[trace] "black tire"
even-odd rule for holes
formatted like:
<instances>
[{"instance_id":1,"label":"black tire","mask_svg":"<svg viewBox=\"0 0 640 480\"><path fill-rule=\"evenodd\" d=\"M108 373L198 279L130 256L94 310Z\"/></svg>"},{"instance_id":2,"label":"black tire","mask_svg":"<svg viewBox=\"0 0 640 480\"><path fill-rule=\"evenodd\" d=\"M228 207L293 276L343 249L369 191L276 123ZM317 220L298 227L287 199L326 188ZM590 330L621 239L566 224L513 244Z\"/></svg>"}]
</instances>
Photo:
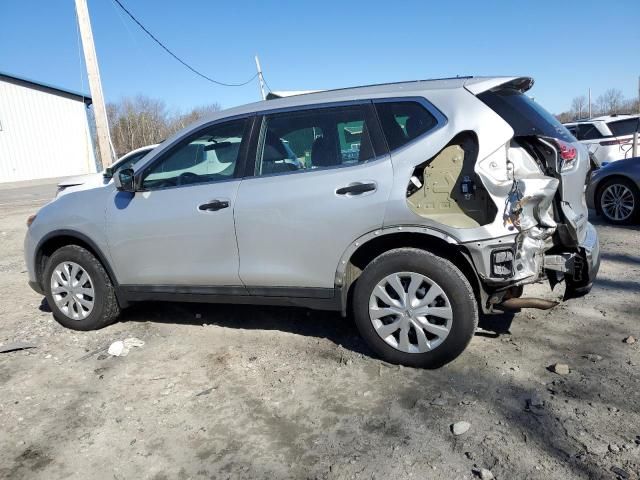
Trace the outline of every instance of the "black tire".
<instances>
[{"instance_id":1,"label":"black tire","mask_svg":"<svg viewBox=\"0 0 640 480\"><path fill-rule=\"evenodd\" d=\"M100 261L90 252L84 248L76 245L68 245L56 250L48 260L43 274L42 283L47 301L55 319L62 325L71 329L84 331L100 329L114 322L120 313L120 308L117 301L114 288L108 275ZM69 317L61 311L54 299L51 286L54 269L63 262L74 262L87 272L92 282L95 295L93 299L93 307L89 314L84 319L74 319Z\"/></svg>"},{"instance_id":2,"label":"black tire","mask_svg":"<svg viewBox=\"0 0 640 480\"><path fill-rule=\"evenodd\" d=\"M478 324L478 313L477 304L473 290L464 274L451 262L426 251L414 248L401 248L388 251L375 259L367 266L356 282L353 299L353 313L358 330L371 349L384 360L392 363L421 368L437 368L453 360L463 352L473 336ZM403 352L386 343L376 332L369 315L369 301L374 287L387 276L399 272L412 272L424 275L439 285L449 300L452 312L451 326L448 334L442 342L432 350L422 353L409 353Z\"/></svg>"},{"instance_id":3,"label":"black tire","mask_svg":"<svg viewBox=\"0 0 640 480\"><path fill-rule=\"evenodd\" d=\"M596 201L597 210L607 222L616 225L626 225L636 223L640 218L640 192L633 182L624 178L612 178L605 181L598 190ZM626 187L631 193L633 197L634 205L632 213L626 219L616 219L608 214L602 207L602 198L606 190L613 185L620 185Z\"/></svg>"}]
</instances>

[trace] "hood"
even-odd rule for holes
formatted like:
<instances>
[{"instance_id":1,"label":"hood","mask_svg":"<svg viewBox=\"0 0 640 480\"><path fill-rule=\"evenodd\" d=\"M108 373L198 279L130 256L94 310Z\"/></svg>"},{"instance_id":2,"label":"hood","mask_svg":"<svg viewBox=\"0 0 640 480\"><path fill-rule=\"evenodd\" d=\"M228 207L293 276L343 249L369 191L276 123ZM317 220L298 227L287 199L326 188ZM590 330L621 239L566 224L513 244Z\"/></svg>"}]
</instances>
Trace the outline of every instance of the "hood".
<instances>
[{"instance_id":1,"label":"hood","mask_svg":"<svg viewBox=\"0 0 640 480\"><path fill-rule=\"evenodd\" d=\"M101 179L103 175L100 173L95 173L93 174L87 174L71 177L66 178L57 184L58 187L64 187L64 188L72 186L79 185L92 181L96 179Z\"/></svg>"},{"instance_id":2,"label":"hood","mask_svg":"<svg viewBox=\"0 0 640 480\"><path fill-rule=\"evenodd\" d=\"M102 173L97 173L93 174L87 174L74 177L70 177L58 183L58 191L57 195L63 195L73 191L88 190L96 187L100 187L109 183L110 179L104 177Z\"/></svg>"}]
</instances>

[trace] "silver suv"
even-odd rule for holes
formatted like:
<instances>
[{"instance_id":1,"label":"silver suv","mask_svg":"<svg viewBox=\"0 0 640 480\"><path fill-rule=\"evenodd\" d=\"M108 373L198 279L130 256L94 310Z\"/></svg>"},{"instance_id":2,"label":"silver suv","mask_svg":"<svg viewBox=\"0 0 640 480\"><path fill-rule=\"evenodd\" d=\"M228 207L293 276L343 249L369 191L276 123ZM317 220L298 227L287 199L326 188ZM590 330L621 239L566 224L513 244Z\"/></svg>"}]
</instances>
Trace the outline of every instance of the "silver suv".
<instances>
[{"instance_id":1,"label":"silver suv","mask_svg":"<svg viewBox=\"0 0 640 480\"><path fill-rule=\"evenodd\" d=\"M361 334L374 352L391 362L424 367L440 366L461 354L473 336L480 312L489 313L532 306L547 308L553 303L522 297L522 285L548 279L551 285L566 282L565 299L588 293L599 266L598 237L588 220L583 191L589 168L588 152L561 124L524 94L533 84L532 79L512 77L473 78L469 77L360 87L309 94L261 102L218 113L165 141L130 169L124 169L102 185L80 185L68 188L31 218L24 246L31 287L46 297L56 319L65 326L80 330L98 329L115 321L121 309L133 302L165 300L290 305L352 313Z\"/></svg>"}]
</instances>

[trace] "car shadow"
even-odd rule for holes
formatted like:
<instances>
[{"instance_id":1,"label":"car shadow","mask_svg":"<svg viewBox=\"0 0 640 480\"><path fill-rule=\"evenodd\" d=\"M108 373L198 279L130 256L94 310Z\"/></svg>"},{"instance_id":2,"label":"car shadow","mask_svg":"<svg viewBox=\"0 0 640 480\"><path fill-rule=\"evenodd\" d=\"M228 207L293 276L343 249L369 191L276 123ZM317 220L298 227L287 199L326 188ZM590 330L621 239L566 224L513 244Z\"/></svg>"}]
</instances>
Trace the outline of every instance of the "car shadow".
<instances>
[{"instance_id":1,"label":"car shadow","mask_svg":"<svg viewBox=\"0 0 640 480\"><path fill-rule=\"evenodd\" d=\"M636 223L637 224L625 225L617 225L607 222L603 217L596 214L594 210L589 210L589 222L595 226L617 228L625 230L640 231L640 224Z\"/></svg>"},{"instance_id":2,"label":"car shadow","mask_svg":"<svg viewBox=\"0 0 640 480\"><path fill-rule=\"evenodd\" d=\"M291 306L287 307L226 304L210 304L162 302L142 302L125 309L119 319L123 322L147 322L195 325L199 326L214 325L227 328L253 330L274 330L306 336L326 339L349 350L371 357L376 357L361 337L351 316L344 318L339 313L330 311L317 311ZM495 338L508 333L514 317L513 312L496 315L481 315L476 335Z\"/></svg>"},{"instance_id":3,"label":"car shadow","mask_svg":"<svg viewBox=\"0 0 640 480\"><path fill-rule=\"evenodd\" d=\"M52 313L52 311L50 307L46 298L47 297L43 297L40 304L38 308L39 311L47 313Z\"/></svg>"},{"instance_id":4,"label":"car shadow","mask_svg":"<svg viewBox=\"0 0 640 480\"><path fill-rule=\"evenodd\" d=\"M274 330L306 336L327 339L334 343L358 353L373 357L374 355L361 338L351 317L343 318L338 312L324 311L317 311L291 306L282 307L233 304L215 304L160 302L141 302L132 305L121 313L120 322L147 322L204 326L210 325L243 330Z\"/></svg>"}]
</instances>

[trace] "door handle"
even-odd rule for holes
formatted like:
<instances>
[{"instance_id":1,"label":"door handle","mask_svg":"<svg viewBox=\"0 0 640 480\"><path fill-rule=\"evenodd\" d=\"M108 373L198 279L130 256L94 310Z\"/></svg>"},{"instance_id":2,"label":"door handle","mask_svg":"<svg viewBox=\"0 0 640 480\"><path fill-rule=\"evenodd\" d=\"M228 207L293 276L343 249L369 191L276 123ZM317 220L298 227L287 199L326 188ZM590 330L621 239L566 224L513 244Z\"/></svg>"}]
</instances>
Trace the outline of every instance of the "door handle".
<instances>
[{"instance_id":1,"label":"door handle","mask_svg":"<svg viewBox=\"0 0 640 480\"><path fill-rule=\"evenodd\" d=\"M229 201L223 200L213 200L209 202L198 206L198 209L202 211L217 211L229 207Z\"/></svg>"},{"instance_id":2,"label":"door handle","mask_svg":"<svg viewBox=\"0 0 640 480\"><path fill-rule=\"evenodd\" d=\"M339 188L336 190L336 194L341 195L359 195L367 192L374 191L378 188L375 183L356 183L354 184Z\"/></svg>"}]
</instances>

